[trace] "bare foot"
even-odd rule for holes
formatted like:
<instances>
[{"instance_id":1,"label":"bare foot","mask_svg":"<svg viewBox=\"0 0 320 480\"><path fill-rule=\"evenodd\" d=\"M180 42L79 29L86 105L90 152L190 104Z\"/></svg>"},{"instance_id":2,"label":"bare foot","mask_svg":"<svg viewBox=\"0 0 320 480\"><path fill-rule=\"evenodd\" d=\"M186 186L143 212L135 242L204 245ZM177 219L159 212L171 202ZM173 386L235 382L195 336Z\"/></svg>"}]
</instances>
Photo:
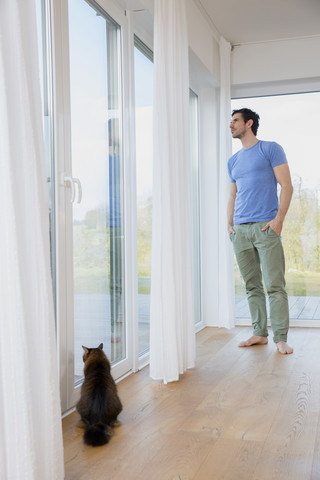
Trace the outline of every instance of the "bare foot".
<instances>
[{"instance_id":1,"label":"bare foot","mask_svg":"<svg viewBox=\"0 0 320 480\"><path fill-rule=\"evenodd\" d=\"M286 342L282 341L276 343L277 349L279 353L284 355L287 354L292 354L293 352L293 348L289 346Z\"/></svg>"},{"instance_id":2,"label":"bare foot","mask_svg":"<svg viewBox=\"0 0 320 480\"><path fill-rule=\"evenodd\" d=\"M253 336L248 339L248 340L240 342L239 347L247 347L255 345L264 345L268 343L268 338L263 336L262 336L253 335Z\"/></svg>"}]
</instances>

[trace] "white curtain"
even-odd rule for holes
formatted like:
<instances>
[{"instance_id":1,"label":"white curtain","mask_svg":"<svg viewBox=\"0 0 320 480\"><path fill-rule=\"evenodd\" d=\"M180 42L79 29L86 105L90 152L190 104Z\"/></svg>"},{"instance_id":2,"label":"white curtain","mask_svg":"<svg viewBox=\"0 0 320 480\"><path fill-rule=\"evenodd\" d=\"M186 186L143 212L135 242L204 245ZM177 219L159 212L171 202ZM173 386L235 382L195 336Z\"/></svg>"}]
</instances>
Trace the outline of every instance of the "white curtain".
<instances>
[{"instance_id":1,"label":"white curtain","mask_svg":"<svg viewBox=\"0 0 320 480\"><path fill-rule=\"evenodd\" d=\"M231 46L222 36L220 39L220 120L219 165L219 266L218 324L221 327L232 328L234 325L234 306L235 302L234 291L234 259L232 245L229 239L227 227L228 227L227 216L227 205L229 196L230 184L227 172L227 162L232 153L231 148L231 135L229 127L231 116L230 66Z\"/></svg>"},{"instance_id":2,"label":"white curtain","mask_svg":"<svg viewBox=\"0 0 320 480\"><path fill-rule=\"evenodd\" d=\"M64 478L60 404L50 261L48 213L46 182L46 172L37 52L36 19L34 0L0 0L0 223L1 227L0 242L0 420L0 478L8 480L43 480L60 479Z\"/></svg>"},{"instance_id":3,"label":"white curtain","mask_svg":"<svg viewBox=\"0 0 320 480\"><path fill-rule=\"evenodd\" d=\"M178 380L180 375L188 368L193 368L195 359L195 343L193 307L191 234L191 219L190 198L191 194L189 138L189 88L187 24L184 0L155 0L154 25L154 155L152 261L150 349L150 374L153 379L161 379L165 383Z\"/></svg>"}]
</instances>

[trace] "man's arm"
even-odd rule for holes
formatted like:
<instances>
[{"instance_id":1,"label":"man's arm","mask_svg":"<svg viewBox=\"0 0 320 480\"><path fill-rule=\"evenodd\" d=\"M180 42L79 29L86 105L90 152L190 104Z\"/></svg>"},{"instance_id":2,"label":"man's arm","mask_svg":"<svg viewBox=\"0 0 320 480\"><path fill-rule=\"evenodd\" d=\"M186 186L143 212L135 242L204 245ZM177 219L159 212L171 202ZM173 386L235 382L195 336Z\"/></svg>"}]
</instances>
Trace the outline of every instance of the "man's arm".
<instances>
[{"instance_id":1,"label":"man's arm","mask_svg":"<svg viewBox=\"0 0 320 480\"><path fill-rule=\"evenodd\" d=\"M289 167L287 163L278 166L273 169L277 180L281 187L279 202L279 207L278 212L275 218L266 225L262 230L263 231L270 227L279 235L282 231L283 223L291 201L293 189Z\"/></svg>"},{"instance_id":2,"label":"man's arm","mask_svg":"<svg viewBox=\"0 0 320 480\"><path fill-rule=\"evenodd\" d=\"M231 233L235 233L234 229L233 228L233 224L234 210L237 188L236 183L231 183L230 186L230 194L229 198L227 211L228 221L228 232Z\"/></svg>"}]
</instances>

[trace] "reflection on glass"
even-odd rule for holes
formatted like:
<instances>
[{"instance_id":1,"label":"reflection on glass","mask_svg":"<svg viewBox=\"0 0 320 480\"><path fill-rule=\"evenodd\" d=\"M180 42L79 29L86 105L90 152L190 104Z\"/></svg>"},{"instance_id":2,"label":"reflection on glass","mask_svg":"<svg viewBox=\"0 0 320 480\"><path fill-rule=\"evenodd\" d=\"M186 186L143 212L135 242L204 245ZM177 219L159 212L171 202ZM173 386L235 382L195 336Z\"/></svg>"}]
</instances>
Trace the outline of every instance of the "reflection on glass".
<instances>
[{"instance_id":1,"label":"reflection on glass","mask_svg":"<svg viewBox=\"0 0 320 480\"><path fill-rule=\"evenodd\" d=\"M110 290L111 334L111 340L113 345L121 341L121 333L119 330L119 324L123 325L122 298L122 281L123 277L122 264L122 204L121 199L122 195L121 188L121 169L120 146L120 141L119 120L116 118L109 118L108 123L109 147L109 228L110 246L109 250L110 274Z\"/></svg>"},{"instance_id":2,"label":"reflection on glass","mask_svg":"<svg viewBox=\"0 0 320 480\"><path fill-rule=\"evenodd\" d=\"M191 169L191 196L192 218L192 254L193 276L194 308L194 320L195 324L201 322L201 278L200 255L200 205L199 182L199 158L198 135L198 97L190 88L189 93L190 123L190 147Z\"/></svg>"},{"instance_id":3,"label":"reflection on glass","mask_svg":"<svg viewBox=\"0 0 320 480\"><path fill-rule=\"evenodd\" d=\"M153 129L153 71L152 52L136 37L135 42L134 56L135 64L135 101L136 105L135 114L136 146L136 168L137 190L137 233L138 263L138 298L139 320L139 356L149 351L150 317L150 292L151 270L152 202L152 177L153 155L152 149Z\"/></svg>"},{"instance_id":4,"label":"reflection on glass","mask_svg":"<svg viewBox=\"0 0 320 480\"><path fill-rule=\"evenodd\" d=\"M120 29L103 11L96 11L83 0L69 0L70 70L71 105L72 169L72 176L80 179L82 186L82 202L73 204L73 257L74 279L74 329L75 383L81 379L83 367L81 346L96 347L103 341L105 351L112 363L118 362L126 357L125 340L124 285L123 264L123 169L121 112Z\"/></svg>"},{"instance_id":5,"label":"reflection on glass","mask_svg":"<svg viewBox=\"0 0 320 480\"><path fill-rule=\"evenodd\" d=\"M319 135L313 127L317 122L318 112L320 108L320 92L309 93L233 100L232 108L248 107L258 112L261 119L258 134L258 139L276 141L284 148L289 163L294 189L292 200L284 225L282 233L282 239L286 261L286 288L289 298L289 312L291 320L310 321L320 320L320 198L319 194L320 180L317 174L318 166ZM245 296L245 291L237 266L235 271L236 285L236 318L250 318ZM240 148L239 142L234 141L234 152ZM308 122L296 121L307 118Z\"/></svg>"}]
</instances>

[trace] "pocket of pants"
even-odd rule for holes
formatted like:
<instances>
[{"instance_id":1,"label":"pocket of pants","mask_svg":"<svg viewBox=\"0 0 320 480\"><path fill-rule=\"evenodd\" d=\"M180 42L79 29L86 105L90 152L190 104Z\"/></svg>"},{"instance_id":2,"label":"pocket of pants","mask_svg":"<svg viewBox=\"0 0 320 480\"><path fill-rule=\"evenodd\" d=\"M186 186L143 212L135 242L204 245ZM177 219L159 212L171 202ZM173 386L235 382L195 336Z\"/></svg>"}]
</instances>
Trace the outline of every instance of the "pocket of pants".
<instances>
[{"instance_id":1,"label":"pocket of pants","mask_svg":"<svg viewBox=\"0 0 320 480\"><path fill-rule=\"evenodd\" d=\"M281 236L279 235L269 226L267 231L269 235L274 236L276 236L278 238Z\"/></svg>"},{"instance_id":2,"label":"pocket of pants","mask_svg":"<svg viewBox=\"0 0 320 480\"><path fill-rule=\"evenodd\" d=\"M229 237L231 241L231 243L233 243L236 237L236 233L229 233Z\"/></svg>"}]
</instances>

